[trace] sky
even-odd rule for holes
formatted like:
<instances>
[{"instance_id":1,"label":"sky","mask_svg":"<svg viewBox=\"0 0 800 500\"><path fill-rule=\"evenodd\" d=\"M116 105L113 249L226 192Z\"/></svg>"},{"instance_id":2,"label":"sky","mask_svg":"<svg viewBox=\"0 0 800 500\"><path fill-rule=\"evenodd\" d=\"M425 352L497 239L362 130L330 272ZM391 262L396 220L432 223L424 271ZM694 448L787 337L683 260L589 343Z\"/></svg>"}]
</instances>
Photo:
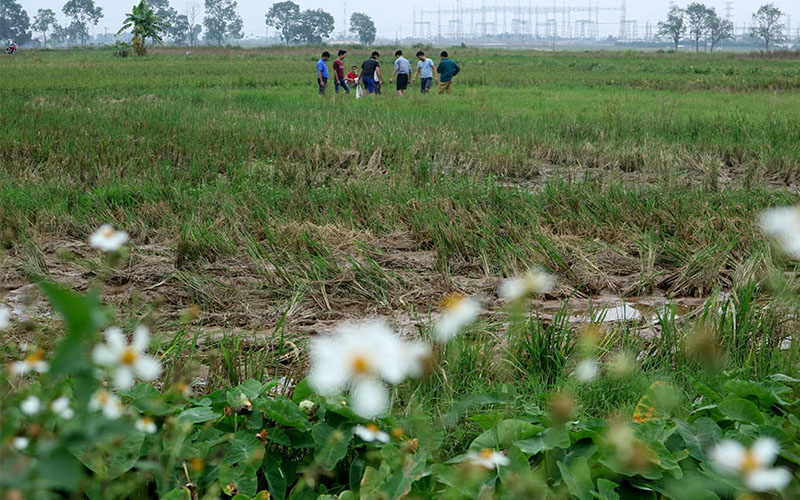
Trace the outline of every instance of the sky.
<instances>
[{"instance_id":1,"label":"sky","mask_svg":"<svg viewBox=\"0 0 800 500\"><path fill-rule=\"evenodd\" d=\"M376 24L379 38L394 38L398 35L410 35L414 16L414 7L425 6L425 11L456 6L456 0L401 1L371 0L346 0L348 16L355 11L362 12L372 17ZM244 21L246 37L263 35L266 31L264 16L274 0L238 0L239 12ZM627 0L628 19L637 19L642 34L646 20L654 23L664 18L670 4L670 0ZM105 16L92 33L116 32L135 0L95 0L97 5L103 7ZM499 4L516 5L531 5L551 6L555 3L583 7L598 1L601 7L618 7L622 0L498 0ZM341 32L345 1L340 0L295 0L303 9L320 8L330 12L337 21L336 33ZM738 0L733 3L733 18L737 26L750 20L752 13L768 0ZM32 18L39 8L52 8L63 22L61 8L66 0L18 0ZM800 0L772 0L776 5L793 18L791 23L794 28L800 23ZM618 13L601 14L602 31L603 35L618 32ZM707 0L706 4L715 8L724 15L726 0ZM495 0L461 0L462 6L494 4ZM171 0L172 6L179 11L184 11L188 0ZM203 0L190 0L202 5ZM677 4L684 5L690 1L686 0Z\"/></svg>"}]
</instances>

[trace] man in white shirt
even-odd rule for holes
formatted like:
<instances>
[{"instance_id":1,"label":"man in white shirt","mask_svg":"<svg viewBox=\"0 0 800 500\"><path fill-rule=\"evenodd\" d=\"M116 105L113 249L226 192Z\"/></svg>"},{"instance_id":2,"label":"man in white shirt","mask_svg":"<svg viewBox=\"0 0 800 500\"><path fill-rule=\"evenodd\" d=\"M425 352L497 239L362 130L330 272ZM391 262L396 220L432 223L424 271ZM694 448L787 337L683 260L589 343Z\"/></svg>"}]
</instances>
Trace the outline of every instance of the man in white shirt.
<instances>
[{"instance_id":1,"label":"man in white shirt","mask_svg":"<svg viewBox=\"0 0 800 500\"><path fill-rule=\"evenodd\" d=\"M402 51L398 50L395 54L396 59L395 61L393 74L389 81L390 84L396 76L397 78L397 91L398 95L403 96L404 92L408 87L409 79L411 75L411 66L409 61L403 57Z\"/></svg>"},{"instance_id":2,"label":"man in white shirt","mask_svg":"<svg viewBox=\"0 0 800 500\"><path fill-rule=\"evenodd\" d=\"M436 78L436 68L434 62L426 57L423 51L419 51L416 55L418 59L417 68L412 83L416 81L417 76L421 74L421 90L423 94L429 93L433 83Z\"/></svg>"}]
</instances>

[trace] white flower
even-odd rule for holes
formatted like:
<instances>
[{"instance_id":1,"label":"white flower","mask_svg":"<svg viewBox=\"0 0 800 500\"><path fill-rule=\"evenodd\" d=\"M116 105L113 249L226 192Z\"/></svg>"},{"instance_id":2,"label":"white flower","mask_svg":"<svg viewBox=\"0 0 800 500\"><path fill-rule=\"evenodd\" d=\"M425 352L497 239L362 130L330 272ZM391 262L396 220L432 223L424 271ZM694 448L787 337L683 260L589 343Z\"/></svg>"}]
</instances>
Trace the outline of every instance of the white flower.
<instances>
[{"instance_id":1,"label":"white flower","mask_svg":"<svg viewBox=\"0 0 800 500\"><path fill-rule=\"evenodd\" d=\"M521 276L516 277L503 281L500 285L498 291L500 297L506 300L512 301L520 299L536 293L540 294L552 291L556 285L556 280L554 276L541 270L534 269Z\"/></svg>"},{"instance_id":2,"label":"white flower","mask_svg":"<svg viewBox=\"0 0 800 500\"><path fill-rule=\"evenodd\" d=\"M135 425L136 429L143 433L150 434L155 434L157 431L157 427L155 423L151 418L147 417L142 417L136 421Z\"/></svg>"},{"instance_id":3,"label":"white flower","mask_svg":"<svg viewBox=\"0 0 800 500\"><path fill-rule=\"evenodd\" d=\"M32 416L36 415L41 409L41 402L39 398L35 396L30 396L21 402L20 409L25 415Z\"/></svg>"},{"instance_id":4,"label":"white flower","mask_svg":"<svg viewBox=\"0 0 800 500\"><path fill-rule=\"evenodd\" d=\"M419 378L424 375L431 359L431 348L427 343L418 341L408 341L403 343L402 349L403 351L404 362L407 366L408 377Z\"/></svg>"},{"instance_id":5,"label":"white flower","mask_svg":"<svg viewBox=\"0 0 800 500\"><path fill-rule=\"evenodd\" d=\"M44 373L48 371L49 365L44 359L45 354L43 350L34 346L28 350L29 353L24 360L12 363L10 369L12 375L17 376L21 376L33 371L40 373Z\"/></svg>"},{"instance_id":6,"label":"white flower","mask_svg":"<svg viewBox=\"0 0 800 500\"><path fill-rule=\"evenodd\" d=\"M391 437L385 432L381 431L377 425L373 423L371 423L366 426L358 425L355 429L355 434L364 441L367 442L379 441L383 443L388 443Z\"/></svg>"},{"instance_id":7,"label":"white flower","mask_svg":"<svg viewBox=\"0 0 800 500\"><path fill-rule=\"evenodd\" d=\"M796 259L800 259L800 210L796 207L781 207L769 209L760 216L759 222L762 232L769 237L774 238L787 254Z\"/></svg>"},{"instance_id":8,"label":"white flower","mask_svg":"<svg viewBox=\"0 0 800 500\"><path fill-rule=\"evenodd\" d=\"M728 440L721 442L712 450L711 455L714 464L720 471L732 474L742 475L745 484L749 489L759 492L784 489L792 479L791 471L782 467L775 468L771 466L777 458L779 450L779 444L771 438L760 438L748 449L736 441Z\"/></svg>"},{"instance_id":9,"label":"white flower","mask_svg":"<svg viewBox=\"0 0 800 500\"><path fill-rule=\"evenodd\" d=\"M594 380L599 374L599 365L595 360L587 359L582 361L576 366L575 373L577 380L583 383L588 383Z\"/></svg>"},{"instance_id":10,"label":"white flower","mask_svg":"<svg viewBox=\"0 0 800 500\"><path fill-rule=\"evenodd\" d=\"M91 235L89 242L92 247L107 252L115 252L128 242L129 236L126 232L116 231L110 224L105 224L98 229L95 233Z\"/></svg>"},{"instance_id":11,"label":"white flower","mask_svg":"<svg viewBox=\"0 0 800 500\"><path fill-rule=\"evenodd\" d=\"M20 436L13 438L13 447L19 451L22 451L26 449L29 445L29 439L26 437Z\"/></svg>"},{"instance_id":12,"label":"white flower","mask_svg":"<svg viewBox=\"0 0 800 500\"><path fill-rule=\"evenodd\" d=\"M385 412L388 408L388 396L384 383L397 384L403 381L410 372L409 359L405 354L403 341L382 321L365 321L342 325L333 336L315 339L311 341L309 382L316 391L325 396L334 396L346 390L351 391L354 412L365 418L372 418Z\"/></svg>"},{"instance_id":13,"label":"white flower","mask_svg":"<svg viewBox=\"0 0 800 500\"><path fill-rule=\"evenodd\" d=\"M133 386L136 376L148 381L157 378L161 371L161 366L157 360L145 354L150 340L150 331L140 324L135 330L131 344L127 344L125 337L121 329L117 328L109 328L105 333L106 343L95 346L92 355L94 362L102 366L109 367L113 373L112 383L118 388L127 389Z\"/></svg>"},{"instance_id":14,"label":"white flower","mask_svg":"<svg viewBox=\"0 0 800 500\"><path fill-rule=\"evenodd\" d=\"M118 396L104 389L100 389L92 395L92 397L89 403L89 409L92 411L102 411L106 418L112 420L118 419L123 414L124 408Z\"/></svg>"},{"instance_id":15,"label":"white flower","mask_svg":"<svg viewBox=\"0 0 800 500\"><path fill-rule=\"evenodd\" d=\"M479 452L471 451L467 453L466 458L471 464L491 470L497 469L500 466L505 466L509 465L510 461L504 454L491 449L485 449Z\"/></svg>"},{"instance_id":16,"label":"white flower","mask_svg":"<svg viewBox=\"0 0 800 500\"><path fill-rule=\"evenodd\" d=\"M444 301L442 314L437 320L434 326L434 334L437 341L443 344L448 343L465 328L475 322L478 318L480 310L480 306L474 299L465 297L457 293L452 293Z\"/></svg>"},{"instance_id":17,"label":"white flower","mask_svg":"<svg viewBox=\"0 0 800 500\"><path fill-rule=\"evenodd\" d=\"M52 412L59 416L61 418L65 420L69 420L73 418L75 414L70 406L70 402L69 398L65 396L61 396L53 401L50 406Z\"/></svg>"},{"instance_id":18,"label":"white flower","mask_svg":"<svg viewBox=\"0 0 800 500\"><path fill-rule=\"evenodd\" d=\"M4 306L0 306L0 331L6 330L10 325L11 312L8 308Z\"/></svg>"}]
</instances>

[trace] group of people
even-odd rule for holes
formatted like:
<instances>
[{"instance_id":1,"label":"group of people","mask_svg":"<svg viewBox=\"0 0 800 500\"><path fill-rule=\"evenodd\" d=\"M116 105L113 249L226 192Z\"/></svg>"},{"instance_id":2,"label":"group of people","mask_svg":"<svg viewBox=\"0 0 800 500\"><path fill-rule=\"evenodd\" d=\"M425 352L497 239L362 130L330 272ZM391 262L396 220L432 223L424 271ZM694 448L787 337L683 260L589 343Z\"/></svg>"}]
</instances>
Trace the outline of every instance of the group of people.
<instances>
[{"instance_id":1,"label":"group of people","mask_svg":"<svg viewBox=\"0 0 800 500\"><path fill-rule=\"evenodd\" d=\"M6 44L6 53L10 55L16 53L18 49L18 47L16 43L9 39Z\"/></svg>"},{"instance_id":2,"label":"group of people","mask_svg":"<svg viewBox=\"0 0 800 500\"><path fill-rule=\"evenodd\" d=\"M421 51L416 52L417 62L417 67L412 76L412 65L403 55L402 50L396 50L393 72L387 83L391 84L396 81L396 91L401 97L406 92L410 84L414 84L419 76L421 93L426 94L430 92L434 82L438 82L438 93L443 94L452 92L453 78L460 73L460 68L456 62L451 59L446 51L441 52L441 61L437 65ZM384 81L379 61L380 54L376 51L372 52L371 57L362 63L361 67L353 65L346 75L344 61L347 55L347 51L339 49L337 57L333 62L333 78L336 95L342 90L349 94L352 87L357 88L359 93L362 85L366 96L380 94ZM325 96L330 76L327 63L332 55L325 50L317 64L317 81L320 95Z\"/></svg>"}]
</instances>

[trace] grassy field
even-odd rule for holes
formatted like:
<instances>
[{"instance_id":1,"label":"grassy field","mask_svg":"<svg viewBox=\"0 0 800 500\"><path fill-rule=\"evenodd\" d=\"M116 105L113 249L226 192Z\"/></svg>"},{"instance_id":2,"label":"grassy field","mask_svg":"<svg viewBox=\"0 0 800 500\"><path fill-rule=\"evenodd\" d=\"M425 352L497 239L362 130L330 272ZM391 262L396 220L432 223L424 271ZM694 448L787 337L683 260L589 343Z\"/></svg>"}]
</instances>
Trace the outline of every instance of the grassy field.
<instances>
[{"instance_id":1,"label":"grassy field","mask_svg":"<svg viewBox=\"0 0 800 500\"><path fill-rule=\"evenodd\" d=\"M151 323L165 371L164 383L200 376L205 393L279 375L288 387L302 378L305 341L346 319L387 315L401 331L429 338L431 317L448 291L480 296L487 314L441 355L444 369L423 385L397 390L398 417L441 415L466 395L496 391L489 399L513 416L541 412L550 393L562 391L575 396L577 416L590 418L629 414L654 380L666 381L678 388L679 416L688 416L704 387L719 389L731 376L759 380L776 373L799 374L795 307L769 295L782 262L756 227L759 214L770 206L796 204L800 159L800 68L796 59L724 54L561 53L456 49L450 52L463 68L451 96L420 95L415 87L401 99L386 85L384 95L357 101L353 95L317 97L313 73L318 49L197 49L190 57L178 50L153 50L147 58L116 59L109 51L41 51L0 59L0 234L3 246L0 302L39 311L42 326L19 327L10 338L52 344L49 307L29 289L31 277L43 276L85 292L102 269L85 239L107 221L131 233L131 246L102 281L103 297L124 324ZM605 378L588 387L571 377L584 332L581 322L598 326L598 356L610 362L618 352L632 353L641 369L628 379ZM495 292L500 281L537 265L558 276L559 286L523 311L507 310ZM481 431L481 421L450 421L436 453L441 460L460 451ZM648 316L635 322L604 322L594 304L621 300L647 303ZM713 324L714 341L695 350L724 353L710 370L686 351L686 337ZM359 64L369 50L354 48L345 65ZM661 306L695 299L693 307ZM572 307L592 317L580 322Z\"/></svg>"}]
</instances>

